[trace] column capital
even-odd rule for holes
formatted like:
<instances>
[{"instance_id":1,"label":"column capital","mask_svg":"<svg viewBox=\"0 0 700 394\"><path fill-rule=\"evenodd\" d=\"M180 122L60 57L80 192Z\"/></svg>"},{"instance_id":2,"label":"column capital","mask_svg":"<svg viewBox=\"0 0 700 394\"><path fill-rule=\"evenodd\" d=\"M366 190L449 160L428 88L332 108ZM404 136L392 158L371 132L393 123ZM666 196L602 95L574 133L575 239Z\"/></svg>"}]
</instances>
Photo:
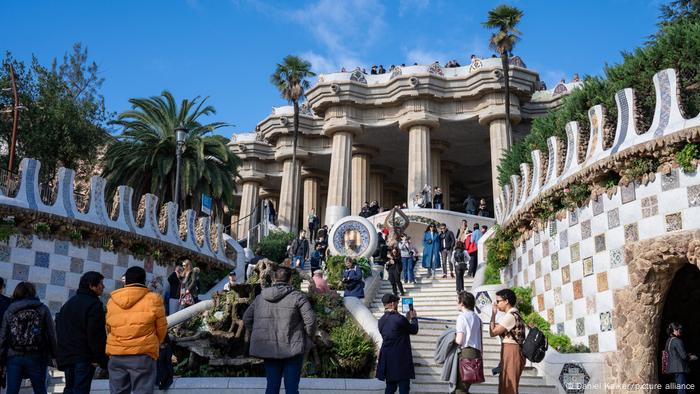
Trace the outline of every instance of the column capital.
<instances>
[{"instance_id":1,"label":"column capital","mask_svg":"<svg viewBox=\"0 0 700 394\"><path fill-rule=\"evenodd\" d=\"M261 188L259 191L259 197L262 199L271 199L278 198L279 196L279 190L272 190L265 188Z\"/></svg>"},{"instance_id":2,"label":"column capital","mask_svg":"<svg viewBox=\"0 0 700 394\"><path fill-rule=\"evenodd\" d=\"M448 149L450 145L447 141L441 140L435 140L431 139L431 150L433 151L437 151L441 153Z\"/></svg>"},{"instance_id":3,"label":"column capital","mask_svg":"<svg viewBox=\"0 0 700 394\"><path fill-rule=\"evenodd\" d=\"M319 181L319 183L325 178L328 176L328 172L326 171L321 170L317 169L311 169L302 167L301 172L301 179L303 180L309 178L317 178Z\"/></svg>"},{"instance_id":4,"label":"column capital","mask_svg":"<svg viewBox=\"0 0 700 394\"><path fill-rule=\"evenodd\" d=\"M431 114L424 112L410 112L403 115L399 120L399 128L402 130L407 131L413 126L421 125L433 129L439 127L439 119L435 116Z\"/></svg>"},{"instance_id":5,"label":"column capital","mask_svg":"<svg viewBox=\"0 0 700 394\"><path fill-rule=\"evenodd\" d=\"M332 118L325 121L323 126L322 133L325 136L330 137L337 132L346 132L350 133L354 136L359 134L362 132L363 128L361 124L355 121L351 120L346 117L340 118Z\"/></svg>"},{"instance_id":6,"label":"column capital","mask_svg":"<svg viewBox=\"0 0 700 394\"><path fill-rule=\"evenodd\" d=\"M275 160L278 161L291 160L293 156L293 149L290 147L279 148L275 153ZM296 156L297 160L301 163L308 159L310 155L308 151L297 148Z\"/></svg>"},{"instance_id":7,"label":"column capital","mask_svg":"<svg viewBox=\"0 0 700 394\"><path fill-rule=\"evenodd\" d=\"M367 145L357 144L359 145L353 145L352 148L352 154L353 156L358 155L365 155L369 157L369 158L373 158L379 154L379 149L375 147Z\"/></svg>"},{"instance_id":8,"label":"column capital","mask_svg":"<svg viewBox=\"0 0 700 394\"><path fill-rule=\"evenodd\" d=\"M265 181L266 175L262 172L250 170L244 170L239 173L240 184L249 183L255 183L259 184Z\"/></svg>"},{"instance_id":9,"label":"column capital","mask_svg":"<svg viewBox=\"0 0 700 394\"><path fill-rule=\"evenodd\" d=\"M370 168L370 174L375 173L373 174L378 174L386 176L393 174L394 170L394 168L389 166L381 165L371 165Z\"/></svg>"}]
</instances>

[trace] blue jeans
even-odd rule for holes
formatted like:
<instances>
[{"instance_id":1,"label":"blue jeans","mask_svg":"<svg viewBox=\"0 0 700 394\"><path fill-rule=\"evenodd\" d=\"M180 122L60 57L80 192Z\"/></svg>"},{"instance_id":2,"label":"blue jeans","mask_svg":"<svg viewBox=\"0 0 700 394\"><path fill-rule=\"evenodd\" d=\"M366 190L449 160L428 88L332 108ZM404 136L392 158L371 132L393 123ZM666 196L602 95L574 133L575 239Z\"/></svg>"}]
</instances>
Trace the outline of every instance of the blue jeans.
<instances>
[{"instance_id":1,"label":"blue jeans","mask_svg":"<svg viewBox=\"0 0 700 394\"><path fill-rule=\"evenodd\" d=\"M687 385L687 374L685 373L674 373L675 383L680 386L677 389L677 393L680 394L685 394L686 392L685 385Z\"/></svg>"},{"instance_id":2,"label":"blue jeans","mask_svg":"<svg viewBox=\"0 0 700 394\"><path fill-rule=\"evenodd\" d=\"M65 367L65 377L66 385L63 394L90 394L91 384L95 371L95 367L89 362L79 362Z\"/></svg>"},{"instance_id":3,"label":"blue jeans","mask_svg":"<svg viewBox=\"0 0 700 394\"><path fill-rule=\"evenodd\" d=\"M411 282L415 281L414 272L414 268L415 262L413 257L401 257L403 268L402 277L404 281Z\"/></svg>"},{"instance_id":4,"label":"blue jeans","mask_svg":"<svg viewBox=\"0 0 700 394\"><path fill-rule=\"evenodd\" d=\"M443 204L441 203L437 203L435 204L434 205L434 209L442 210L443 208Z\"/></svg>"},{"instance_id":5,"label":"blue jeans","mask_svg":"<svg viewBox=\"0 0 700 394\"><path fill-rule=\"evenodd\" d=\"M264 365L266 373L267 383L266 394L278 394L280 391L282 378L284 378L285 389L285 393L290 394L299 394L298 388L303 364L303 354L294 357L283 359L264 359Z\"/></svg>"},{"instance_id":6,"label":"blue jeans","mask_svg":"<svg viewBox=\"0 0 700 394\"><path fill-rule=\"evenodd\" d=\"M392 382L387 381L386 383L385 394L394 394L398 388L400 394L408 394L410 391L410 380L408 379Z\"/></svg>"},{"instance_id":7,"label":"blue jeans","mask_svg":"<svg viewBox=\"0 0 700 394\"><path fill-rule=\"evenodd\" d=\"M292 263L292 268L294 268L298 267L303 270L304 266L304 256L294 256Z\"/></svg>"},{"instance_id":8,"label":"blue jeans","mask_svg":"<svg viewBox=\"0 0 700 394\"><path fill-rule=\"evenodd\" d=\"M21 383L23 376L29 378L35 394L46 394L47 391L46 386L47 362L46 358L42 355L25 355L21 356L12 356L8 359L6 372L7 382L6 394L15 394L19 393Z\"/></svg>"}]
</instances>

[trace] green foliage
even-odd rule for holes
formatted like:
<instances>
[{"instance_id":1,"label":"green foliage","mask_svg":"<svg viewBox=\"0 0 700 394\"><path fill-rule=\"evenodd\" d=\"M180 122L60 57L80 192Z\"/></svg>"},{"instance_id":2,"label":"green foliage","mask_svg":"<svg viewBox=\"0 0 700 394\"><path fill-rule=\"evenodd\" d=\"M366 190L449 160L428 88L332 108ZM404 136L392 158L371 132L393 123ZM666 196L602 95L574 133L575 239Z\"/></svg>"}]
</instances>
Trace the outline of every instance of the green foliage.
<instances>
[{"instance_id":1,"label":"green foliage","mask_svg":"<svg viewBox=\"0 0 700 394\"><path fill-rule=\"evenodd\" d=\"M346 310L343 304L342 298L335 292L322 293L324 294L313 293L309 293L308 296L310 302L314 309L317 319L317 325L318 329L329 332L336 328L341 326L346 320L347 316Z\"/></svg>"},{"instance_id":2,"label":"green foliage","mask_svg":"<svg viewBox=\"0 0 700 394\"><path fill-rule=\"evenodd\" d=\"M8 218L3 218L0 221L0 241L7 241L10 237L18 232L15 224L14 219Z\"/></svg>"},{"instance_id":3,"label":"green foliage","mask_svg":"<svg viewBox=\"0 0 700 394\"><path fill-rule=\"evenodd\" d=\"M70 53L66 53L61 63L54 59L50 68L40 64L37 58L33 56L30 66L14 58L10 52L6 53L0 72L0 108L11 108L13 101L7 64L12 64L17 75L16 82L20 102L26 109L21 112L17 136L16 167L22 157L31 157L42 161L42 166L40 175L43 182L53 179L59 166L77 169L79 178L82 174L90 174L99 157L95 151L108 140L109 136L104 124L112 116L105 109L103 97L99 91L104 80L100 75L97 64L88 60L87 49L77 42ZM11 140L12 116L1 116L0 121L0 138L5 145ZM2 155L2 166L7 166L7 156Z\"/></svg>"},{"instance_id":4,"label":"green foliage","mask_svg":"<svg viewBox=\"0 0 700 394\"><path fill-rule=\"evenodd\" d=\"M374 344L367 334L352 320L348 319L345 324L333 329L330 333L332 344L332 352L335 356L340 367L344 369L348 373L353 374L366 369L368 365L374 357Z\"/></svg>"},{"instance_id":5,"label":"green foliage","mask_svg":"<svg viewBox=\"0 0 700 394\"><path fill-rule=\"evenodd\" d=\"M560 107L546 116L533 121L530 134L516 144L505 154L499 169L498 181L501 186L508 183L511 175L519 174L519 163L531 163L530 151L536 149L547 152L546 139L551 136L556 136L565 140L565 124L570 121L578 121L582 130L589 130L587 112L590 107L601 103L606 109L606 128L611 129L617 114L614 96L617 91L629 87L635 89L635 99L640 115L638 119L638 129L646 130L652 122L655 105L655 93L652 80L654 73L666 68L675 68L679 79L681 104L686 114L696 115L700 110L700 95L689 87L700 83L700 62L695 61L700 57L700 19L694 11L689 11L679 6L679 10L668 15L674 15L661 25L659 30L645 46L623 54L623 63L605 67L605 78L586 76L582 87L575 89L564 98Z\"/></svg>"},{"instance_id":6,"label":"green foliage","mask_svg":"<svg viewBox=\"0 0 700 394\"><path fill-rule=\"evenodd\" d=\"M494 233L486 242L487 253L486 264L486 284L500 284L500 277L499 270L508 264L508 260L513 249L513 235L510 231L506 231L501 227L497 225L494 228Z\"/></svg>"},{"instance_id":7,"label":"green foliage","mask_svg":"<svg viewBox=\"0 0 700 394\"><path fill-rule=\"evenodd\" d=\"M83 239L83 232L77 229L73 229L75 230L71 230L68 234L70 240L73 241L82 241Z\"/></svg>"},{"instance_id":8,"label":"green foliage","mask_svg":"<svg viewBox=\"0 0 700 394\"><path fill-rule=\"evenodd\" d=\"M230 268L222 267L217 267L205 266L200 268L199 279L200 287L199 292L204 293L208 292L214 285L218 283L226 277L231 270Z\"/></svg>"},{"instance_id":9,"label":"green foliage","mask_svg":"<svg viewBox=\"0 0 700 394\"><path fill-rule=\"evenodd\" d=\"M488 263L485 269L485 284L499 284L501 283L500 276L500 270L493 265L489 264Z\"/></svg>"},{"instance_id":10,"label":"green foliage","mask_svg":"<svg viewBox=\"0 0 700 394\"><path fill-rule=\"evenodd\" d=\"M694 143L687 143L680 150L675 153L675 158L677 162L685 173L692 173L696 171L696 165L694 161L700 158L700 151L698 148L698 144Z\"/></svg>"},{"instance_id":11,"label":"green foliage","mask_svg":"<svg viewBox=\"0 0 700 394\"><path fill-rule=\"evenodd\" d=\"M604 183L606 189L609 189L615 187L620 183L621 177L617 172L613 171L610 171L605 174L605 178L603 180L603 185Z\"/></svg>"},{"instance_id":12,"label":"green foliage","mask_svg":"<svg viewBox=\"0 0 700 394\"><path fill-rule=\"evenodd\" d=\"M42 222L37 222L34 226L34 228L35 232L39 235L47 235L51 233L51 227L49 224Z\"/></svg>"},{"instance_id":13,"label":"green foliage","mask_svg":"<svg viewBox=\"0 0 700 394\"><path fill-rule=\"evenodd\" d=\"M590 197L591 193L591 189L590 184L586 183L575 183L570 185L562 191L561 198L561 204L566 208L570 210L578 208L585 201Z\"/></svg>"},{"instance_id":14,"label":"green foliage","mask_svg":"<svg viewBox=\"0 0 700 394\"><path fill-rule=\"evenodd\" d=\"M533 312L533 308L531 303L532 293L531 288L527 287L516 287L511 289L516 293L517 303L517 307L523 316L526 316Z\"/></svg>"},{"instance_id":15,"label":"green foliage","mask_svg":"<svg viewBox=\"0 0 700 394\"><path fill-rule=\"evenodd\" d=\"M326 261L326 268L327 282L332 289L343 289L342 283L341 283L345 266L345 260L346 256L329 256ZM371 266L369 262L366 258L355 258L355 262L359 265L365 278L371 276Z\"/></svg>"},{"instance_id":16,"label":"green foliage","mask_svg":"<svg viewBox=\"0 0 700 394\"><path fill-rule=\"evenodd\" d=\"M287 247L295 237L293 233L278 231L274 231L269 233L267 237L263 238L258 245L262 251L262 256L274 262L281 263L287 256Z\"/></svg>"},{"instance_id":17,"label":"green foliage","mask_svg":"<svg viewBox=\"0 0 700 394\"><path fill-rule=\"evenodd\" d=\"M644 175L650 173L655 172L658 166L658 162L654 158L648 157L634 157L628 164L625 170L626 174L633 180L641 180Z\"/></svg>"}]
</instances>

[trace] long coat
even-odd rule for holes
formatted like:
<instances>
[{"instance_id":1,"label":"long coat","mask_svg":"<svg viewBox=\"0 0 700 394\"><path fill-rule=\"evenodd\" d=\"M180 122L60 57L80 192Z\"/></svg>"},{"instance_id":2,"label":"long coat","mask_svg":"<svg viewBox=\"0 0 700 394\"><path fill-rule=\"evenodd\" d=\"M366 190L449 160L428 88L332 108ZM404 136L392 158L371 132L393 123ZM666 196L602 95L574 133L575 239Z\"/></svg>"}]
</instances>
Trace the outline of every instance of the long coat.
<instances>
[{"instance_id":1,"label":"long coat","mask_svg":"<svg viewBox=\"0 0 700 394\"><path fill-rule=\"evenodd\" d=\"M392 382L408 379L415 379L415 373L412 355L410 336L417 334L419 329L417 319L410 321L396 311L386 311L377 324L383 340L378 359L376 375L377 379Z\"/></svg>"},{"instance_id":2,"label":"long coat","mask_svg":"<svg viewBox=\"0 0 700 394\"><path fill-rule=\"evenodd\" d=\"M431 262L434 258L434 267L440 267L440 257L439 253L440 245L440 237L438 232L433 232L425 231L423 239L423 243L422 266L425 268L432 268Z\"/></svg>"}]
</instances>

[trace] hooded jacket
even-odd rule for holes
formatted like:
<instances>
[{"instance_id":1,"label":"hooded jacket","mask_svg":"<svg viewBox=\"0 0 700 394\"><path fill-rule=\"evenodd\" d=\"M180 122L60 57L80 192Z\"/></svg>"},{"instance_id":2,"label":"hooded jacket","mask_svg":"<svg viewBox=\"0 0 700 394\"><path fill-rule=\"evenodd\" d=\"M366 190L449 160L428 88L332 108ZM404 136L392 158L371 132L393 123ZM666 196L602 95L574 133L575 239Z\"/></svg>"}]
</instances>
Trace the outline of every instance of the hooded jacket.
<instances>
[{"instance_id":1,"label":"hooded jacket","mask_svg":"<svg viewBox=\"0 0 700 394\"><path fill-rule=\"evenodd\" d=\"M21 299L13 302L9 305L2 319L2 323L0 327L0 349L7 349L7 357L40 354L45 356L47 360L50 358L55 358L57 353L57 346L56 335L52 316L48 307L39 301L35 296L31 298ZM13 349L10 345L10 327L9 325L11 317L17 312L29 308L35 308L41 316L42 326L46 347L43 349L33 353L23 352Z\"/></svg>"},{"instance_id":2,"label":"hooded jacket","mask_svg":"<svg viewBox=\"0 0 700 394\"><path fill-rule=\"evenodd\" d=\"M105 324L105 314L104 307L99 297L89 289L77 289L77 293L64 304L56 318L56 328L58 340L58 347L57 362L60 367L82 362L94 362L105 368L107 367L107 358L105 354L106 337Z\"/></svg>"},{"instance_id":3,"label":"hooded jacket","mask_svg":"<svg viewBox=\"0 0 700 394\"><path fill-rule=\"evenodd\" d=\"M162 298L142 285L131 284L112 293L107 305L106 326L108 332L106 350L107 356L124 355L147 355L156 360L158 359L160 345L165 339L167 332L167 322Z\"/></svg>"},{"instance_id":4,"label":"hooded jacket","mask_svg":"<svg viewBox=\"0 0 700 394\"><path fill-rule=\"evenodd\" d=\"M263 290L246 311L243 317L246 328L251 331L250 348L250 356L264 358L281 359L293 357L305 353L307 342L315 333L315 315L310 303L304 295L288 284L278 282Z\"/></svg>"}]
</instances>

